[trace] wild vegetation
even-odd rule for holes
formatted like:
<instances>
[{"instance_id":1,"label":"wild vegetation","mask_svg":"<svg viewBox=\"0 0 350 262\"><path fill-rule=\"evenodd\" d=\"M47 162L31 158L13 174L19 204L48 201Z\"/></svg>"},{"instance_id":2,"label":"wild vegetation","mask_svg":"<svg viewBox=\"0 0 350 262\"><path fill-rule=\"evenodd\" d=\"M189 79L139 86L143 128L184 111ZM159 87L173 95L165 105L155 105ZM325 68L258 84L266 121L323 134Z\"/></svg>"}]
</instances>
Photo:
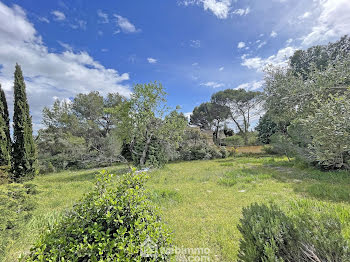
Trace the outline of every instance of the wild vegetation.
<instances>
[{"instance_id":1,"label":"wild vegetation","mask_svg":"<svg viewBox=\"0 0 350 262\"><path fill-rule=\"evenodd\" d=\"M349 169L350 152L349 137L349 80L350 75L349 54L350 38L346 36L337 42L324 46L317 46L304 51L297 51L290 59L290 67L284 68L275 68L271 67L266 71L264 92L266 97L265 107L266 115L262 118L258 128L260 132L259 136L262 142L266 143L271 141L276 152L283 153L289 156L295 156L302 160L325 169Z\"/></svg>"},{"instance_id":2,"label":"wild vegetation","mask_svg":"<svg viewBox=\"0 0 350 262\"><path fill-rule=\"evenodd\" d=\"M24 80L20 66L16 65L14 77L14 101L13 134L11 139L9 111L5 95L0 86L0 212L0 256L10 261L19 258L26 261L92 261L109 260L132 261L170 261L190 258L192 254L176 254L177 247L205 248L205 259L226 261L350 261L350 237L350 131L349 54L350 38L345 36L339 42L295 52L285 67L268 67L265 72L264 92L229 89L212 94L211 100L194 108L189 123L178 107L171 109L167 106L166 94L162 85L157 82L135 85L129 99L113 92L104 97L98 92L79 94L72 100L56 100L53 105L43 109L43 128L34 136ZM251 120L264 112L255 129ZM96 175L102 166L110 170Z\"/></svg>"}]
</instances>

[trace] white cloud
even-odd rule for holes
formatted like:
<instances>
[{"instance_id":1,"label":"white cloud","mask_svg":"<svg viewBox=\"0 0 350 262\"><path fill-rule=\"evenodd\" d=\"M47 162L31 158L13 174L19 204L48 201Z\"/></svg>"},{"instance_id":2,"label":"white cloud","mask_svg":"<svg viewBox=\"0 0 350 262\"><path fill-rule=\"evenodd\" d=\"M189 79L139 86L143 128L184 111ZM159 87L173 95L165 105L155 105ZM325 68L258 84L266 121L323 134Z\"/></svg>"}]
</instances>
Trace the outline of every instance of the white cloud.
<instances>
[{"instance_id":1,"label":"white cloud","mask_svg":"<svg viewBox=\"0 0 350 262\"><path fill-rule=\"evenodd\" d=\"M79 29L86 30L86 28L87 22L83 20L76 19L74 24L69 25L74 29Z\"/></svg>"},{"instance_id":2,"label":"white cloud","mask_svg":"<svg viewBox=\"0 0 350 262\"><path fill-rule=\"evenodd\" d=\"M147 61L151 64L154 64L158 62L158 60L154 58L149 57L148 59L147 57Z\"/></svg>"},{"instance_id":3,"label":"white cloud","mask_svg":"<svg viewBox=\"0 0 350 262\"><path fill-rule=\"evenodd\" d=\"M199 85L203 86L215 88L223 87L224 85L223 83L219 83L211 81L210 82L202 83Z\"/></svg>"},{"instance_id":4,"label":"white cloud","mask_svg":"<svg viewBox=\"0 0 350 262\"><path fill-rule=\"evenodd\" d=\"M241 65L248 67L250 69L254 69L258 71L262 71L266 66L270 64L276 66L286 66L288 61L289 57L293 55L296 50L296 48L288 46L279 50L276 55L273 55L265 59L264 59L260 57L246 58L248 57L242 57L242 61Z\"/></svg>"},{"instance_id":5,"label":"white cloud","mask_svg":"<svg viewBox=\"0 0 350 262\"><path fill-rule=\"evenodd\" d=\"M219 70L219 71L223 71L224 69L224 67L220 67Z\"/></svg>"},{"instance_id":6,"label":"white cloud","mask_svg":"<svg viewBox=\"0 0 350 262\"><path fill-rule=\"evenodd\" d=\"M45 17L38 17L38 20L42 22L49 23L50 23L49 19Z\"/></svg>"},{"instance_id":7,"label":"white cloud","mask_svg":"<svg viewBox=\"0 0 350 262\"><path fill-rule=\"evenodd\" d=\"M191 5L199 5L203 6L204 10L207 11L211 11L214 15L220 19L226 19L228 16L231 9L232 0L183 0L179 2L186 6Z\"/></svg>"},{"instance_id":8,"label":"white cloud","mask_svg":"<svg viewBox=\"0 0 350 262\"><path fill-rule=\"evenodd\" d=\"M194 48L200 48L201 46L201 41L199 40L190 40L190 46Z\"/></svg>"},{"instance_id":9,"label":"white cloud","mask_svg":"<svg viewBox=\"0 0 350 262\"><path fill-rule=\"evenodd\" d=\"M320 4L321 11L320 15L316 21L310 33L302 37L302 46L308 46L317 43L329 41L333 39L339 38L344 35L350 33L350 0L320 0L319 4Z\"/></svg>"},{"instance_id":10,"label":"white cloud","mask_svg":"<svg viewBox=\"0 0 350 262\"><path fill-rule=\"evenodd\" d=\"M278 37L277 36L278 34L274 31L272 31L270 35L272 38Z\"/></svg>"},{"instance_id":11,"label":"white cloud","mask_svg":"<svg viewBox=\"0 0 350 262\"><path fill-rule=\"evenodd\" d=\"M259 49L268 43L265 41L263 42L262 42L258 45L257 49Z\"/></svg>"},{"instance_id":12,"label":"white cloud","mask_svg":"<svg viewBox=\"0 0 350 262\"><path fill-rule=\"evenodd\" d=\"M298 17L300 20L303 20L310 17L311 16L311 12L305 12L304 14Z\"/></svg>"},{"instance_id":13,"label":"white cloud","mask_svg":"<svg viewBox=\"0 0 350 262\"><path fill-rule=\"evenodd\" d=\"M245 8L247 9L237 9L232 12L232 14L240 15L241 16L245 16L250 13L250 7Z\"/></svg>"},{"instance_id":14,"label":"white cloud","mask_svg":"<svg viewBox=\"0 0 350 262\"><path fill-rule=\"evenodd\" d=\"M62 21L66 19L66 17L64 13L60 11L56 10L52 11L51 14L53 14L55 18L55 20Z\"/></svg>"},{"instance_id":15,"label":"white cloud","mask_svg":"<svg viewBox=\"0 0 350 262\"><path fill-rule=\"evenodd\" d=\"M124 81L130 79L128 73L120 74L114 69L105 68L102 64L95 60L86 52L75 52L68 50L61 53L50 52L37 33L32 23L27 19L25 11L16 5L11 8L0 2L0 81L9 99L9 105L12 105L11 101L13 97L12 91L13 81L13 74L16 61L21 65L26 81L28 98L35 128L37 129L40 125L42 108L53 103L52 97L56 96L61 99L73 97L79 93L86 93L93 90L98 91L103 94L110 92L118 92L123 95L128 96L130 93L129 87L123 84Z\"/></svg>"},{"instance_id":16,"label":"white cloud","mask_svg":"<svg viewBox=\"0 0 350 262\"><path fill-rule=\"evenodd\" d=\"M125 33L136 33L140 31L140 30L135 27L128 19L116 14L114 14L114 17L118 18L116 22L118 27Z\"/></svg>"},{"instance_id":17,"label":"white cloud","mask_svg":"<svg viewBox=\"0 0 350 262\"><path fill-rule=\"evenodd\" d=\"M103 12L101 11L103 10L98 10L97 13L98 17L102 19L98 22L103 23L109 23L109 19L108 14L107 14Z\"/></svg>"},{"instance_id":18,"label":"white cloud","mask_svg":"<svg viewBox=\"0 0 350 262\"><path fill-rule=\"evenodd\" d=\"M294 40L291 38L289 38L286 42L287 45L290 45Z\"/></svg>"},{"instance_id":19,"label":"white cloud","mask_svg":"<svg viewBox=\"0 0 350 262\"><path fill-rule=\"evenodd\" d=\"M73 49L69 44L59 41L58 42L63 48L67 50L72 51Z\"/></svg>"},{"instance_id":20,"label":"white cloud","mask_svg":"<svg viewBox=\"0 0 350 262\"><path fill-rule=\"evenodd\" d=\"M244 89L248 91L253 91L257 90L262 89L262 87L264 83L264 81L251 81L253 82L244 83L238 86L237 89Z\"/></svg>"},{"instance_id":21,"label":"white cloud","mask_svg":"<svg viewBox=\"0 0 350 262\"><path fill-rule=\"evenodd\" d=\"M237 48L241 49L242 48L243 48L247 45L243 42L239 42L237 46Z\"/></svg>"},{"instance_id":22,"label":"white cloud","mask_svg":"<svg viewBox=\"0 0 350 262\"><path fill-rule=\"evenodd\" d=\"M200 63L196 62L191 65L193 66L198 66L199 64Z\"/></svg>"}]
</instances>

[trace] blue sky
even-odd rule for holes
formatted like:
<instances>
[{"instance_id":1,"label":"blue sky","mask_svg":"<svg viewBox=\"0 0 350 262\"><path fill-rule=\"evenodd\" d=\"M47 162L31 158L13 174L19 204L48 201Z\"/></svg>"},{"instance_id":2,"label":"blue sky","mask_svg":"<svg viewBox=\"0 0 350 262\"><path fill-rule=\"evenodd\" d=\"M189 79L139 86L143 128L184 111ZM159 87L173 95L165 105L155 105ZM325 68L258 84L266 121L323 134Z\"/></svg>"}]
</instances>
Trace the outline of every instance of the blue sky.
<instances>
[{"instance_id":1,"label":"blue sky","mask_svg":"<svg viewBox=\"0 0 350 262\"><path fill-rule=\"evenodd\" d=\"M51 105L56 98L67 99L74 97L77 93L97 90L104 94L115 91L128 96L134 84L160 80L168 93L168 104L173 107L180 105L184 113L191 112L195 106L210 99L212 93L229 88L244 88L248 90L260 90L263 85L263 68L268 64L283 66L286 60L295 50L336 40L350 31L350 0L258 0L168 0L88 1L0 0L0 81L7 94L11 105L14 66L16 62L21 63L26 80L35 129L41 128L41 111L44 106Z\"/></svg>"}]
</instances>

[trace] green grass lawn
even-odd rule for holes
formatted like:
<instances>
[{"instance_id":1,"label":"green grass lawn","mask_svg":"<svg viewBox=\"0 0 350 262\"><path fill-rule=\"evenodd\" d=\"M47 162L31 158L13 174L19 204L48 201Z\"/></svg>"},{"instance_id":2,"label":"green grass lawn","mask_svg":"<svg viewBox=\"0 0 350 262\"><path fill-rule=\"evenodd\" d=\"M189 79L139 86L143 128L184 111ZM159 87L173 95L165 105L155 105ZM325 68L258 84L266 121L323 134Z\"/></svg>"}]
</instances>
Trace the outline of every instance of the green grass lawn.
<instances>
[{"instance_id":1,"label":"green grass lawn","mask_svg":"<svg viewBox=\"0 0 350 262\"><path fill-rule=\"evenodd\" d=\"M324 172L310 168L296 166L294 162L290 163L286 158L266 156L252 157L240 157L216 160L172 163L159 170L152 171L146 186L151 192L151 197L160 208L164 220L169 226L173 233L174 245L180 248L209 248L211 258L220 261L235 261L237 256L240 234L237 228L241 214L242 208L254 202L265 202L274 201L282 207L288 207L291 201L305 198L325 202L331 205L350 210L350 172ZM93 188L93 179L98 169L85 171L58 173L37 177L31 182L37 185L39 193L33 196L37 205L32 218L24 227L21 237L10 246L7 261L13 261L20 254L28 250L30 246L47 224L51 223L84 194ZM119 166L108 169L115 173L121 173L125 171L125 167Z\"/></svg>"}]
</instances>

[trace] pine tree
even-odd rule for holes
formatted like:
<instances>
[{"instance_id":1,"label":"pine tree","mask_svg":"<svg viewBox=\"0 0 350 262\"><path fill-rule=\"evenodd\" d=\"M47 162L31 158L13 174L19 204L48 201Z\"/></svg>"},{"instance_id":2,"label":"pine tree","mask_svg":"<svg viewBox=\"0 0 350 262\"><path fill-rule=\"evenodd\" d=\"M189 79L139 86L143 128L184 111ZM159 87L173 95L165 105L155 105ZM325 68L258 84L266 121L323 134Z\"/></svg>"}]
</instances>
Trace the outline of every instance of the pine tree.
<instances>
[{"instance_id":1,"label":"pine tree","mask_svg":"<svg viewBox=\"0 0 350 262\"><path fill-rule=\"evenodd\" d=\"M6 166L10 165L11 147L11 141L9 123L9 118L8 107L4 91L1 87L1 84L0 86L0 166Z\"/></svg>"},{"instance_id":2,"label":"pine tree","mask_svg":"<svg viewBox=\"0 0 350 262\"><path fill-rule=\"evenodd\" d=\"M12 158L12 169L13 179L16 181L32 178L36 172L37 166L37 156L32 131L32 120L29 111L29 107L26 94L26 88L21 68L17 63L14 75L14 116L13 118L14 126Z\"/></svg>"}]
</instances>

